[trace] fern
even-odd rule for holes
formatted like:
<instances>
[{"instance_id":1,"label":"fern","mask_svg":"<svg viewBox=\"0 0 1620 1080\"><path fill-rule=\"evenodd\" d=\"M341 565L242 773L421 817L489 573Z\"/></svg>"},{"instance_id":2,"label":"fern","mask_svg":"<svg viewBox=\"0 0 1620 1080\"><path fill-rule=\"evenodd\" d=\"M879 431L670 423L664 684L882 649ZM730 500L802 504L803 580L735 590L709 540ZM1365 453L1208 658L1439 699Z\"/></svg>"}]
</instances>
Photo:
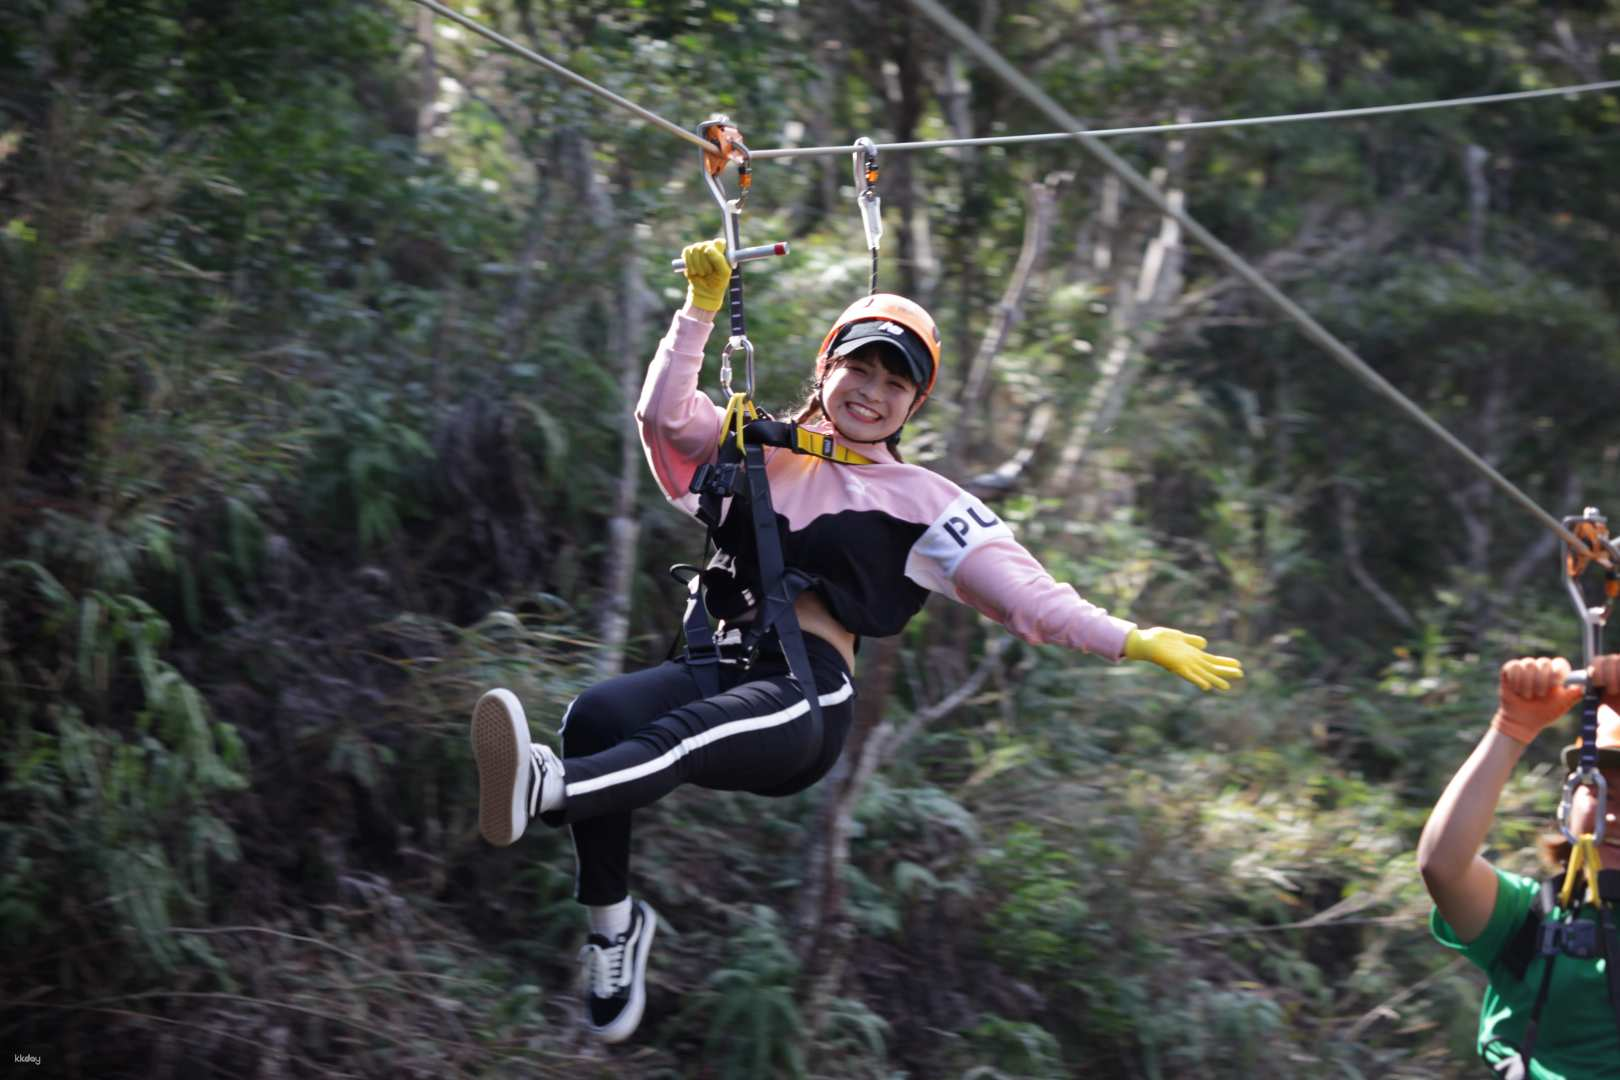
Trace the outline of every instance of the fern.
<instances>
[{"instance_id":1,"label":"fern","mask_svg":"<svg viewBox=\"0 0 1620 1080\"><path fill-rule=\"evenodd\" d=\"M788 1076L801 1080L806 1074L802 1043L806 1035L795 988L800 969L799 961L787 943L777 914L767 907L754 906L754 920L731 938L728 957L707 979L704 990L693 1003L710 1017L707 1052L720 1063L720 1080L748 1080L755 1077Z\"/></svg>"}]
</instances>

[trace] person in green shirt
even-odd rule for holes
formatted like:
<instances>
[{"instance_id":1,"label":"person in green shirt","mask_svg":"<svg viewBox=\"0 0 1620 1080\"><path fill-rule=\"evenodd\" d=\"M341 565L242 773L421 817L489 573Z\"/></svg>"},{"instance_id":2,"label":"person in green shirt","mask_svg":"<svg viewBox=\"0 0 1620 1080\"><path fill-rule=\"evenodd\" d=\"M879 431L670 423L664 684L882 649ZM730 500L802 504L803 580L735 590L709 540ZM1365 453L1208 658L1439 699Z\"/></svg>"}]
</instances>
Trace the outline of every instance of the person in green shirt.
<instances>
[{"instance_id":1,"label":"person in green shirt","mask_svg":"<svg viewBox=\"0 0 1620 1080\"><path fill-rule=\"evenodd\" d=\"M1583 697L1580 688L1564 686L1571 667L1563 658L1527 658L1509 661L1501 668L1498 709L1486 733L1443 792L1423 830L1418 849L1419 869L1435 906L1430 919L1433 936L1486 971L1489 981L1482 1004L1476 1048L1497 1075L1512 1080L1620 1080L1620 1002L1612 1002L1607 970L1619 957L1560 955L1550 960L1515 940L1540 890L1540 882L1496 868L1479 854L1506 781L1530 742ZM1607 801L1600 807L1593 787L1585 784L1574 793L1568 824L1576 837L1592 832L1601 812L1606 828L1599 849L1603 866L1620 869L1620 712L1620 655L1606 655L1593 662L1589 677L1605 690L1599 717L1599 767L1607 782ZM1554 964L1529 1061L1519 1053L1548 962ZM1563 870L1571 847L1561 836L1544 844L1544 854ZM1582 904L1577 919L1596 920L1596 908ZM1577 746L1564 750L1566 765L1574 765ZM1562 919L1566 913L1555 908L1548 922ZM1609 923L1620 916L1610 903Z\"/></svg>"}]
</instances>

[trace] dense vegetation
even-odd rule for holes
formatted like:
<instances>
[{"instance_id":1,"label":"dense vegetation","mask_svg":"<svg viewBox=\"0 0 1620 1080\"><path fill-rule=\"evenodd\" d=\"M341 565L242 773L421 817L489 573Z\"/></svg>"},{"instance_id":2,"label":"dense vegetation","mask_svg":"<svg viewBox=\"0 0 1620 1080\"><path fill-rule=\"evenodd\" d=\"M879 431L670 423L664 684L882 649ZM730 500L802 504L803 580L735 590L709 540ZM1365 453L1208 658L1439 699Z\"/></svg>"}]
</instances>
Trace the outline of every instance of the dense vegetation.
<instances>
[{"instance_id":1,"label":"dense vegetation","mask_svg":"<svg viewBox=\"0 0 1620 1080\"><path fill-rule=\"evenodd\" d=\"M1203 697L1161 674L1025 645L937 599L900 639L865 645L861 713L843 770L784 802L682 791L637 825L637 886L663 913L648 1020L627 1048L591 1047L575 1025L573 954L583 938L565 836L543 832L501 852L478 840L465 714L483 687L512 686L547 734L566 701L598 674L661 657L679 606L666 564L698 555L699 533L655 494L628 426L629 397L681 291L667 258L719 226L692 148L405 1L16 0L0 42L0 1044L70 1076L1427 1077L1469 1075L1479 980L1429 941L1411 850L1427 808L1488 717L1503 658L1580 648L1548 533L1345 372L1070 143L884 156L885 285L925 302L946 327L946 371L905 452L984 492L1052 571L1123 617L1199 630L1249 667L1240 693ZM1619 97L1606 95L1110 142L1396 384L1556 515L1614 502L1620 458L1606 406L1620 390ZM1620 8L1600 1L1016 0L951 6L1073 113L1098 127L1254 115L1500 92L1620 77ZM1051 124L898 3L486 1L462 11L681 124L727 110L756 148L1045 131ZM747 274L763 404L794 400L828 320L866 285L866 255L842 157L760 162L745 235L793 240L794 255ZM1557 798L1551 744L1513 782L1493 845L1523 870Z\"/></svg>"}]
</instances>

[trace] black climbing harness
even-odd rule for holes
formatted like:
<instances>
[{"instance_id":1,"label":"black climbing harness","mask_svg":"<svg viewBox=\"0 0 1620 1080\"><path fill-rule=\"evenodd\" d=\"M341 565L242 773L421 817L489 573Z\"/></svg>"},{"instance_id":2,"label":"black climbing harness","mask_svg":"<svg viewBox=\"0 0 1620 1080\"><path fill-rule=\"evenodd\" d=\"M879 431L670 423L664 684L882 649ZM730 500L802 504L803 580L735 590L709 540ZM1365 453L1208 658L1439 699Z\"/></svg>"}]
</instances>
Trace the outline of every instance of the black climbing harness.
<instances>
[{"instance_id":1,"label":"black climbing harness","mask_svg":"<svg viewBox=\"0 0 1620 1080\"><path fill-rule=\"evenodd\" d=\"M1544 879L1524 922L1504 947L1499 962L1522 983L1533 959L1540 955L1545 961L1530 1015L1520 1045L1515 1047L1500 1038L1496 1041L1511 1055L1495 1068L1500 1075L1529 1077L1529 1067L1538 1039L1541 1016L1548 997L1554 965L1558 957L1605 960L1609 1004L1613 1012L1616 1031L1620 1034L1620 869L1606 869L1590 875L1586 897L1578 889L1570 899L1563 896L1571 878L1567 872ZM1595 913L1595 919L1580 919L1581 909L1589 905Z\"/></svg>"},{"instance_id":2,"label":"black climbing harness","mask_svg":"<svg viewBox=\"0 0 1620 1080\"><path fill-rule=\"evenodd\" d=\"M753 403L755 352L746 335L740 265L748 253L785 254L786 243L745 250L741 245L738 219L751 183L748 153L735 126L724 116L714 116L697 127L699 134L721 146L722 155L704 153L704 177L724 216L728 260L733 266L730 289L731 336L721 356L720 379L727 401L716 460L699 466L688 489L698 496L697 517L707 526L704 567L680 564L670 570L689 590L681 627L686 647L683 659L705 697L719 693L719 663L752 664L764 644L774 638L818 725L821 718L819 697L794 606L798 595L815 584L814 577L785 565L780 534L766 474L764 447L779 447L845 464L872 464L872 460L836 443L830 436L764 415ZM714 538L722 523L728 499L746 498L756 553L754 581L743 580L732 556L719 552ZM738 165L740 194L729 200L718 178L731 161ZM733 391L731 357L740 350L745 358L745 390ZM711 620L718 617L734 624L718 639ZM752 612L753 620L736 626L733 621Z\"/></svg>"}]
</instances>

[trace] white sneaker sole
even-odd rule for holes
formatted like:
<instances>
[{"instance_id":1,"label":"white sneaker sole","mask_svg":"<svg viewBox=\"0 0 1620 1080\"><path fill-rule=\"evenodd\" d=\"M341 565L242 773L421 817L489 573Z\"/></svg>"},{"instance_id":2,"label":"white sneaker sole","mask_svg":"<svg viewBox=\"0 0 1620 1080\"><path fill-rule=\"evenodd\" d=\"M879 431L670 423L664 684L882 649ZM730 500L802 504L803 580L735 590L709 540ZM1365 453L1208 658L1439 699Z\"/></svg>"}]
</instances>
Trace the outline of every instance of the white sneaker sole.
<instances>
[{"instance_id":1,"label":"white sneaker sole","mask_svg":"<svg viewBox=\"0 0 1620 1080\"><path fill-rule=\"evenodd\" d=\"M629 999L624 1010L610 1023L599 1028L587 1023L592 1035L606 1043L617 1043L626 1040L634 1033L643 1017L646 999L645 988L645 969L658 922L656 913L646 901L638 900L634 902L643 915L645 930L638 943L633 960L633 974Z\"/></svg>"},{"instance_id":2,"label":"white sneaker sole","mask_svg":"<svg viewBox=\"0 0 1620 1080\"><path fill-rule=\"evenodd\" d=\"M525 714L516 696L503 688L486 691L473 710L470 736L479 776L479 830L485 840L494 846L508 846L521 837L527 825L527 797L530 763L530 737Z\"/></svg>"}]
</instances>

